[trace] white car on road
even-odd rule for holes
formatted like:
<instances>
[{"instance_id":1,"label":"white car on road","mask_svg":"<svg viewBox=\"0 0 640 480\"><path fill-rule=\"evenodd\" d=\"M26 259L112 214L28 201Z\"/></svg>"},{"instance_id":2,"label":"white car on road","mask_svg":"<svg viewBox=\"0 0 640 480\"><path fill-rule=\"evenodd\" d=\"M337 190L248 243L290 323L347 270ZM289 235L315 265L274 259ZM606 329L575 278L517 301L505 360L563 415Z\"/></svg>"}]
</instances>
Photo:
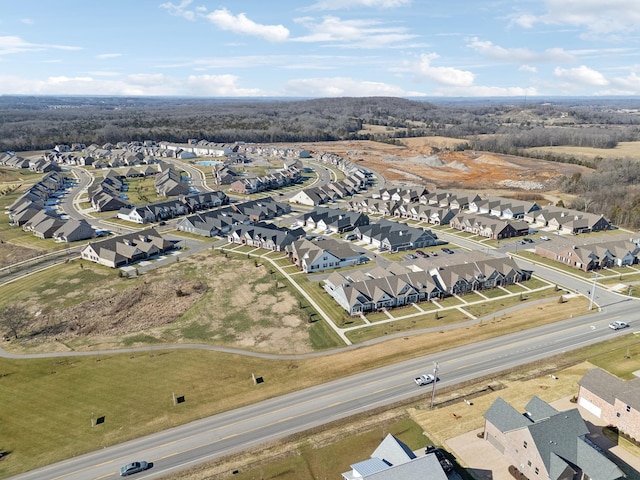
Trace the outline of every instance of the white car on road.
<instances>
[{"instance_id":1,"label":"white car on road","mask_svg":"<svg viewBox=\"0 0 640 480\"><path fill-rule=\"evenodd\" d=\"M615 321L609 324L609 328L616 330L623 329L629 327L629 324L623 321Z\"/></svg>"}]
</instances>

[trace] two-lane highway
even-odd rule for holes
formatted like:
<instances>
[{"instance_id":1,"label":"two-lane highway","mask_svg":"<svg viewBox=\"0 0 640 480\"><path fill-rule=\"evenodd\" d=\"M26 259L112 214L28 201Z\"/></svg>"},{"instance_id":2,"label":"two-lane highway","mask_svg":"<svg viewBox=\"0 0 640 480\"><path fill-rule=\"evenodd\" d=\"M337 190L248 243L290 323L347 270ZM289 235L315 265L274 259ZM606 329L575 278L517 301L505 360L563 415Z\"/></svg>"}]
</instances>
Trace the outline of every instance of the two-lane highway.
<instances>
[{"instance_id":1,"label":"two-lane highway","mask_svg":"<svg viewBox=\"0 0 640 480\"><path fill-rule=\"evenodd\" d=\"M585 317L575 318L549 325L440 352L436 354L391 365L285 395L231 411L65 461L15 477L24 480L46 479L69 480L104 479L116 478L119 466L134 460L145 460L153 463L153 468L135 477L141 479L158 478L195 464L243 450L259 448L260 444L358 413L423 394L427 404L431 391L430 387L418 388L412 379L419 374L431 372L435 360L439 363L439 388L480 377L630 332L616 332L606 327L611 319L622 318L640 321L635 302L624 302L613 306L609 312L601 312ZM408 337L407 342L415 342L417 338ZM435 342L438 334L433 333Z\"/></svg>"}]
</instances>

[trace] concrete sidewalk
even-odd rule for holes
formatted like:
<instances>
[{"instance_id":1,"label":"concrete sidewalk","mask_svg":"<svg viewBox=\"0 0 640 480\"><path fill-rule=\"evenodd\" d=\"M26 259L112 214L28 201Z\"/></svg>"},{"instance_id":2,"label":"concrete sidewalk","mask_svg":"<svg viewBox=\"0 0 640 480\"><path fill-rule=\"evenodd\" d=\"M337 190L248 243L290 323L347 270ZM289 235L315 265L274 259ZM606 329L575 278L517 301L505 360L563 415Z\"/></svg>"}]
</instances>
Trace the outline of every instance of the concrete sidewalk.
<instances>
[{"instance_id":1,"label":"concrete sidewalk","mask_svg":"<svg viewBox=\"0 0 640 480\"><path fill-rule=\"evenodd\" d=\"M510 464L488 441L476 436L484 430L482 428L450 439L445 442L447 448L476 479L497 480L514 480L507 470ZM571 397L566 397L550 404L559 411L564 411L577 408L585 421L590 432L589 439L603 451L613 461L617 464L626 464L640 473L640 458L610 440L602 432L602 427L606 426L606 423L578 405L570 402Z\"/></svg>"}]
</instances>

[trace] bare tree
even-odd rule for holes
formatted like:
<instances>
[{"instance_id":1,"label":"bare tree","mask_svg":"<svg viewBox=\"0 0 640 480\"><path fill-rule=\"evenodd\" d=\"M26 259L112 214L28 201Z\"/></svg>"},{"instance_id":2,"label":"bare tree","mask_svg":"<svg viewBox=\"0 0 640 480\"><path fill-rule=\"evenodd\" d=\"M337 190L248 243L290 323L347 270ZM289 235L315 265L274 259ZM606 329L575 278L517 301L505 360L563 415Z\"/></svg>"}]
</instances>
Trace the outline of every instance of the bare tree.
<instances>
[{"instance_id":1,"label":"bare tree","mask_svg":"<svg viewBox=\"0 0 640 480\"><path fill-rule=\"evenodd\" d=\"M0 326L6 328L12 336L17 339L21 330L28 325L31 316L25 308L19 305L9 305L0 310Z\"/></svg>"}]
</instances>

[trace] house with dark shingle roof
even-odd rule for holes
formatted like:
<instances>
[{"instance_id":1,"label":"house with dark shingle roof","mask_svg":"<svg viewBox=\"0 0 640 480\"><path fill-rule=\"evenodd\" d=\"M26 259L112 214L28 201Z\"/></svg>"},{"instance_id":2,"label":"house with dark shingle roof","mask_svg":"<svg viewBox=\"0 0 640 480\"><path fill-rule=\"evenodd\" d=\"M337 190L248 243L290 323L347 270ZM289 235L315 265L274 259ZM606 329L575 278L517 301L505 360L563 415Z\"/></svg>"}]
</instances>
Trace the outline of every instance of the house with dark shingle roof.
<instances>
[{"instance_id":1,"label":"house with dark shingle roof","mask_svg":"<svg viewBox=\"0 0 640 480\"><path fill-rule=\"evenodd\" d=\"M302 271L308 273L313 273L343 267L357 265L361 260L361 254L353 249L349 243L332 239L326 239L320 242L312 242L303 238L292 243L286 249L290 260Z\"/></svg>"},{"instance_id":2,"label":"house with dark shingle roof","mask_svg":"<svg viewBox=\"0 0 640 480\"><path fill-rule=\"evenodd\" d=\"M109 238L101 241L88 243L81 251L81 258L90 261L111 267L116 268L150 258L170 250L174 248L174 244L161 236L155 229L152 228L132 233Z\"/></svg>"},{"instance_id":3,"label":"house with dark shingle roof","mask_svg":"<svg viewBox=\"0 0 640 480\"><path fill-rule=\"evenodd\" d=\"M525 413L520 413L499 396L484 414L485 421L484 438L493 446L527 478L545 480L563 480L567 479L584 480L615 480L626 476L619 468L599 451L594 448L588 438L589 431L577 408L561 412L537 397L533 397L525 407Z\"/></svg>"},{"instance_id":4,"label":"house with dark shingle roof","mask_svg":"<svg viewBox=\"0 0 640 480\"><path fill-rule=\"evenodd\" d=\"M447 480L447 476L434 453L417 457L408 446L391 434L387 435L371 455L369 459L351 465L351 470L342 474L343 480Z\"/></svg>"},{"instance_id":5,"label":"house with dark shingle roof","mask_svg":"<svg viewBox=\"0 0 640 480\"><path fill-rule=\"evenodd\" d=\"M635 439L640 439L640 377L625 381L599 368L595 368L586 372L579 381L578 404L597 417L603 420L608 424L616 427L620 431Z\"/></svg>"}]
</instances>

